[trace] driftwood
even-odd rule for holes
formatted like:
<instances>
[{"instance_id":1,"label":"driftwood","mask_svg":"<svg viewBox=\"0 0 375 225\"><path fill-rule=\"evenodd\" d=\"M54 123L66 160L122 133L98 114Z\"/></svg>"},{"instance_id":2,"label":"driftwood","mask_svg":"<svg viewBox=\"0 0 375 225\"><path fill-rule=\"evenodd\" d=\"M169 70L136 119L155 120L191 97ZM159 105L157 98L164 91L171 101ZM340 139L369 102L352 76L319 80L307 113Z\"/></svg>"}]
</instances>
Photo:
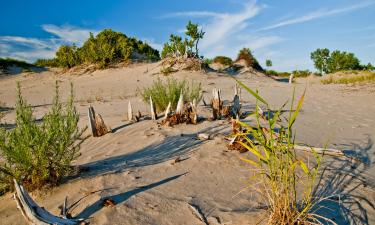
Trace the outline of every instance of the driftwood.
<instances>
[{"instance_id":1,"label":"driftwood","mask_svg":"<svg viewBox=\"0 0 375 225\"><path fill-rule=\"evenodd\" d=\"M241 88L237 85L239 84L235 83L234 96L236 96L236 94L239 98L240 100L241 98Z\"/></svg>"},{"instance_id":2,"label":"driftwood","mask_svg":"<svg viewBox=\"0 0 375 225\"><path fill-rule=\"evenodd\" d=\"M68 219L55 216L50 213L43 208L38 206L23 187L23 186L18 184L15 179L14 182L16 192L14 195L14 197L20 210L22 214L28 222L32 224L45 225L49 224L64 225L69 225L78 224L83 221L72 219Z\"/></svg>"},{"instance_id":3,"label":"driftwood","mask_svg":"<svg viewBox=\"0 0 375 225\"><path fill-rule=\"evenodd\" d=\"M231 107L231 114L232 118L234 118L239 119L240 117L240 110L241 108L240 99L239 95L235 95L233 101L233 103Z\"/></svg>"},{"instance_id":4,"label":"driftwood","mask_svg":"<svg viewBox=\"0 0 375 225\"><path fill-rule=\"evenodd\" d=\"M151 96L150 97L150 107L151 119L153 120L157 120L157 117L156 108Z\"/></svg>"},{"instance_id":5,"label":"driftwood","mask_svg":"<svg viewBox=\"0 0 375 225\"><path fill-rule=\"evenodd\" d=\"M178 104L176 111L174 113L169 110L170 107L167 107L164 118L162 122L163 125L172 126L183 123L190 124L197 124L198 122L197 107L196 102L194 99L193 102L184 104L182 102L179 106ZM180 111L182 107L183 111Z\"/></svg>"},{"instance_id":6,"label":"driftwood","mask_svg":"<svg viewBox=\"0 0 375 225\"><path fill-rule=\"evenodd\" d=\"M105 124L100 114L96 114L93 107L91 105L88 110L89 125L93 136L95 137L99 137L111 132L111 128L110 130Z\"/></svg>"},{"instance_id":7,"label":"driftwood","mask_svg":"<svg viewBox=\"0 0 375 225\"><path fill-rule=\"evenodd\" d=\"M319 154L321 154L333 156L345 156L344 152L340 150L336 149L323 148L315 147L304 146L298 145L294 145L294 149L299 150L310 152L315 152Z\"/></svg>"}]
</instances>

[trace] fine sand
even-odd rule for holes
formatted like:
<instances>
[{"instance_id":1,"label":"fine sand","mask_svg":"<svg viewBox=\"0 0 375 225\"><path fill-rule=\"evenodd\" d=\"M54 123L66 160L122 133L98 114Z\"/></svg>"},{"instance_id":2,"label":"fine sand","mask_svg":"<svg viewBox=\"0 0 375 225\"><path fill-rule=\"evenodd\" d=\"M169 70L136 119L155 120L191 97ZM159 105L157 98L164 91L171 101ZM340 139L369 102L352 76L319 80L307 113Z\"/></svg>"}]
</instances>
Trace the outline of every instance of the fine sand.
<instances>
[{"instance_id":1,"label":"fine sand","mask_svg":"<svg viewBox=\"0 0 375 225\"><path fill-rule=\"evenodd\" d=\"M144 116L149 114L148 104L143 103L138 90L150 85L158 76L165 80L163 75L157 75L157 64L136 64L128 68L110 69L82 75L57 74L47 71L41 73L16 75L0 78L0 101L5 103L7 107L13 107L16 99L16 82L21 81L23 95L33 107L37 119L42 117L48 110L54 94L54 84L57 79L61 87L61 95L64 101L68 95L70 81L74 82L76 106L81 115L80 126L87 126L87 107L92 105L114 132L98 138L91 137L82 145L81 156L73 163L87 168L79 176L66 179L60 186L49 190L36 192L32 194L38 204L56 215L60 212L59 207L67 195L70 205L85 196L72 211L73 216L86 219L91 224L211 224L256 224L266 220L265 202L255 196L248 183L252 172L251 167L240 159L248 153L228 152L224 137L230 133L230 124L227 120L211 121L205 120L196 125L179 125L172 128L159 125L154 121L144 119L137 123L130 124L125 120L127 111L128 100L132 102L134 112L140 110ZM373 166L375 147L373 143L375 136L375 85L354 86L334 85L321 85L316 78L298 79L296 86L258 74L245 73L235 76L249 86L257 90L276 109L291 98L294 86L297 98L307 88L305 102L295 125L297 142L318 147L329 147L344 150L347 154L357 157L360 161L346 161L342 158L325 158L324 168L330 168L329 172L325 171L322 180L319 184L319 192L321 196L335 195L335 197L321 205L326 207L317 211L340 224L350 224L354 219L359 224L375 224L375 211L372 206L375 202L375 170ZM224 100L232 100L235 81L224 74L182 71L169 76L202 83L206 102L210 101L212 88L221 88ZM26 224L10 193L0 197L0 224ZM241 102L245 111L254 111L255 99L242 90ZM7 123L6 128L14 127L15 112L10 110L2 121ZM210 110L200 102L198 109L199 115L206 118L210 117ZM103 208L101 199L112 198L117 205ZM202 132L211 134L210 140L197 140L197 134ZM201 221L191 207L195 207L204 216L206 221ZM173 163L178 156L182 161Z\"/></svg>"}]
</instances>

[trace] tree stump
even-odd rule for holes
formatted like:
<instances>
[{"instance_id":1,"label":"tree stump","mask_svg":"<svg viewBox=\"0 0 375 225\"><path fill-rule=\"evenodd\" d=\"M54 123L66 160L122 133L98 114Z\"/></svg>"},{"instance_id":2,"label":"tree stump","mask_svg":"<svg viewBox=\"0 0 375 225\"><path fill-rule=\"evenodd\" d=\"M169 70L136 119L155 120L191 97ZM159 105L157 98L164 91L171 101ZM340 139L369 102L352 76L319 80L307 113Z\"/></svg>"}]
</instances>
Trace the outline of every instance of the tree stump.
<instances>
[{"instance_id":1,"label":"tree stump","mask_svg":"<svg viewBox=\"0 0 375 225\"><path fill-rule=\"evenodd\" d=\"M100 114L96 114L93 107L91 105L88 110L89 123L93 137L99 137L111 132L111 128L110 130L105 124Z\"/></svg>"}]
</instances>

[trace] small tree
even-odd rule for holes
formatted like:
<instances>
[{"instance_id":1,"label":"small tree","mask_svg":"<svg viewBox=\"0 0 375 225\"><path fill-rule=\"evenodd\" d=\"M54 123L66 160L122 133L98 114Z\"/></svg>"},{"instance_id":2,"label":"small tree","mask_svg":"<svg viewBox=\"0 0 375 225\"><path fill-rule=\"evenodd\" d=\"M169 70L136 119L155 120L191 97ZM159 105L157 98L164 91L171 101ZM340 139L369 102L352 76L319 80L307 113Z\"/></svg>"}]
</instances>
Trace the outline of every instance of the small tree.
<instances>
[{"instance_id":1,"label":"small tree","mask_svg":"<svg viewBox=\"0 0 375 225\"><path fill-rule=\"evenodd\" d=\"M202 39L205 33L201 30L198 29L198 24L193 24L190 20L186 27L186 37L182 37L177 35L171 34L170 37L169 42L165 43L162 52L162 58L169 57L182 57L186 58L191 57L197 58L199 57L198 46L199 40ZM195 52L194 53L193 48L195 48Z\"/></svg>"},{"instance_id":2,"label":"small tree","mask_svg":"<svg viewBox=\"0 0 375 225\"><path fill-rule=\"evenodd\" d=\"M263 69L260 65L257 60L253 55L250 49L248 48L242 48L239 52L236 61L243 60L245 61L246 65L247 66L253 68L257 70L263 71Z\"/></svg>"},{"instance_id":3,"label":"small tree","mask_svg":"<svg viewBox=\"0 0 375 225\"><path fill-rule=\"evenodd\" d=\"M185 34L190 37L190 40L187 42L189 47L190 47L190 52L193 52L192 47L193 46L195 46L195 57L199 57L198 46L199 40L202 39L203 39L205 32L204 33L202 29L200 31L198 25L199 24L194 24L190 21L189 21L186 27L186 31Z\"/></svg>"},{"instance_id":4,"label":"small tree","mask_svg":"<svg viewBox=\"0 0 375 225\"><path fill-rule=\"evenodd\" d=\"M58 63L61 67L68 68L72 68L72 67L77 65L80 64L80 60L79 56L77 52L77 48L75 45L71 46L63 45L57 50L56 55L56 59Z\"/></svg>"},{"instance_id":5,"label":"small tree","mask_svg":"<svg viewBox=\"0 0 375 225\"><path fill-rule=\"evenodd\" d=\"M360 61L359 60L353 53L344 52L338 51L340 50L336 50L331 53L331 54L328 60L328 72L333 73L338 71L347 70L357 70L361 69Z\"/></svg>"},{"instance_id":6,"label":"small tree","mask_svg":"<svg viewBox=\"0 0 375 225\"><path fill-rule=\"evenodd\" d=\"M268 59L266 61L266 66L269 67L267 68L272 67L272 61Z\"/></svg>"},{"instance_id":7,"label":"small tree","mask_svg":"<svg viewBox=\"0 0 375 225\"><path fill-rule=\"evenodd\" d=\"M315 68L321 73L327 73L329 72L328 63L330 56L330 51L326 48L322 49L318 49L313 52L312 52L310 56L314 63Z\"/></svg>"}]
</instances>

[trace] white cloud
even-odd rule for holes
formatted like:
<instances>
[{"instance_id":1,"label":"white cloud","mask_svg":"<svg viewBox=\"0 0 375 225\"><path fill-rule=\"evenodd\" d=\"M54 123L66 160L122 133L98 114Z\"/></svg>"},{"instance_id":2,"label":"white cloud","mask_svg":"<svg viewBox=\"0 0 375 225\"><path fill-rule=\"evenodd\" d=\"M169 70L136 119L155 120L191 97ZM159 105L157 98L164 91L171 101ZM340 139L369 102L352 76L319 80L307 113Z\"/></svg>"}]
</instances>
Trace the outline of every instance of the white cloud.
<instances>
[{"instance_id":1,"label":"white cloud","mask_svg":"<svg viewBox=\"0 0 375 225\"><path fill-rule=\"evenodd\" d=\"M182 17L220 17L224 14L207 11L192 11L188 12L178 12L167 14L159 18L165 18Z\"/></svg>"},{"instance_id":2,"label":"white cloud","mask_svg":"<svg viewBox=\"0 0 375 225\"><path fill-rule=\"evenodd\" d=\"M258 15L264 6L256 4L256 1L251 1L241 5L243 6L241 11L233 13L221 13L206 11L200 11L180 12L167 14L162 18L179 17L204 17L207 21L201 25L203 30L206 32L204 37L199 44L200 49L204 56L210 58L219 55L225 55L234 58L242 47L248 47L254 50L265 48L268 46L282 41L281 37L275 36L254 35L250 33L247 28L249 27L251 19Z\"/></svg>"},{"instance_id":3,"label":"white cloud","mask_svg":"<svg viewBox=\"0 0 375 225\"><path fill-rule=\"evenodd\" d=\"M76 27L67 25L59 26L54 25L50 24L44 24L43 26L42 24L42 29L47 32L55 35L61 40L65 42L72 43L79 45L83 44L83 43L89 36L90 32L95 34L98 32L95 30L93 30Z\"/></svg>"},{"instance_id":4,"label":"white cloud","mask_svg":"<svg viewBox=\"0 0 375 225\"><path fill-rule=\"evenodd\" d=\"M89 36L89 32L97 33L97 31L93 30L70 26L69 25L59 26L48 24L42 25L42 29L47 32L55 36L53 37L44 39L40 38L34 38L15 36L0 36L0 57L9 57L27 61L29 62L33 62L37 59L42 58L53 58L58 47L63 44L74 44L81 45Z\"/></svg>"},{"instance_id":5,"label":"white cloud","mask_svg":"<svg viewBox=\"0 0 375 225\"><path fill-rule=\"evenodd\" d=\"M313 20L331 16L344 13L353 11L370 6L371 5L375 4L375 2L366 2L368 3L363 3L347 7L328 10L320 10L309 13L300 17L285 20L280 22L260 29L260 31L265 30L269 30L281 27L305 22Z\"/></svg>"}]
</instances>

